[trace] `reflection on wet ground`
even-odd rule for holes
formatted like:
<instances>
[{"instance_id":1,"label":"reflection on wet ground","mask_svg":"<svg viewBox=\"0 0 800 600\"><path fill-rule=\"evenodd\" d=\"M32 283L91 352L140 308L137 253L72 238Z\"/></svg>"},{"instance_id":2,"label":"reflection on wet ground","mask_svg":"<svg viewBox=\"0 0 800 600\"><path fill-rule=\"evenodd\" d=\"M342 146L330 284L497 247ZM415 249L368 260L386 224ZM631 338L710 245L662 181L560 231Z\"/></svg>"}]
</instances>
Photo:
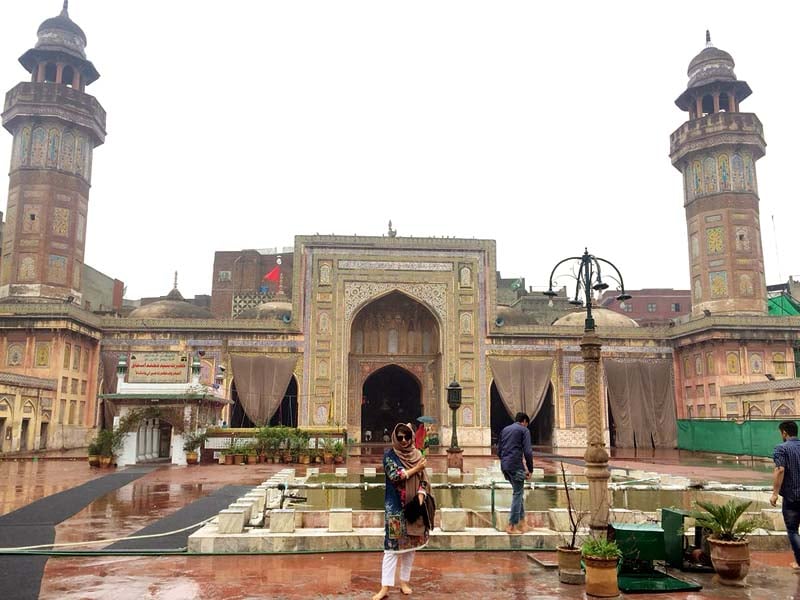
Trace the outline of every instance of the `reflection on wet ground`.
<instances>
[{"instance_id":1,"label":"reflection on wet ground","mask_svg":"<svg viewBox=\"0 0 800 600\"><path fill-rule=\"evenodd\" d=\"M0 515L10 512L39 499L79 485L97 477L108 474L108 472L89 468L86 461L14 460L0 461Z\"/></svg>"},{"instance_id":2,"label":"reflection on wet ground","mask_svg":"<svg viewBox=\"0 0 800 600\"><path fill-rule=\"evenodd\" d=\"M41 600L137 600L143 598L166 600L208 599L247 600L259 598L275 600L342 598L357 600L369 598L379 588L381 552L313 555L271 555L192 557L108 557L52 559L48 562L40 596ZM556 571L537 568L522 552L418 552L410 581L416 598L540 599L585 599L584 587L559 584ZM710 574L676 574L696 580L705 587L701 592L651 595L625 594L627 600L654 598L661 600L738 599L782 599L798 597L798 576L785 566L791 560L789 552L777 553L753 553L748 588L726 588L712 582ZM389 598L403 598L398 590L393 590Z\"/></svg>"},{"instance_id":3,"label":"reflection on wet ground","mask_svg":"<svg viewBox=\"0 0 800 600\"><path fill-rule=\"evenodd\" d=\"M380 553L295 556L197 557L118 557L52 558L48 561L42 586L42 598L113 598L117 600L128 598L319 598L323 597L368 598L375 591L380 567ZM161 466L131 483L95 501L56 528L58 542L117 538L128 535L227 485L256 485L287 465L222 466L213 464L194 467ZM560 586L554 573L533 568L523 553L465 553L421 553L414 576L418 593L437 598L446 592L461 597L503 598L583 598L583 589ZM89 468L85 461L0 461L0 515L43 497L78 485L110 472ZM610 467L651 471L708 481L770 483L772 467L767 463L734 463L672 451L658 451L649 456L628 452L614 452ZM659 599L684 598L790 598L797 593L797 576L784 567L792 560L789 552L762 554L751 578L755 586L746 591L721 590L705 579L707 587L701 594L661 595ZM465 472L491 465L496 458L488 455L464 457ZM379 466L379 457L349 458L346 465L351 472L361 472L364 466ZM673 497L651 496L655 504L689 507L697 492L690 492L679 503ZM560 458L537 456L535 464L549 474L558 473ZM581 450L564 459L568 473L582 474ZM446 471L446 456L433 454L428 462L435 472ZM455 506L459 502L487 503L481 499L469 499L462 490L460 498L440 499ZM638 491L630 490L616 503L637 501ZM529 496L529 510L536 510L540 502L538 491ZM548 506L564 504L557 491L545 501ZM501 494L495 500L499 507L511 501ZM332 472L335 466L322 466L322 471ZM303 466L293 465L303 475Z\"/></svg>"}]
</instances>

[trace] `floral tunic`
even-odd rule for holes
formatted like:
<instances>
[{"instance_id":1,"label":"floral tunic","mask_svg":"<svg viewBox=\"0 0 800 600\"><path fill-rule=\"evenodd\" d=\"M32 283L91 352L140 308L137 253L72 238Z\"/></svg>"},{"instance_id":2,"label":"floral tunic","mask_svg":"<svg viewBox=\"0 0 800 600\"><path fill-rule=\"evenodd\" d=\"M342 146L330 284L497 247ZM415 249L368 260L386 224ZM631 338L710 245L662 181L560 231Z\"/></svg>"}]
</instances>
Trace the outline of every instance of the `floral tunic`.
<instances>
[{"instance_id":1,"label":"floral tunic","mask_svg":"<svg viewBox=\"0 0 800 600\"><path fill-rule=\"evenodd\" d=\"M426 545L430 534L426 530L423 536L415 536L407 534L406 521L403 511L406 501L404 469L402 463L393 449L388 449L384 454L383 463L386 487L385 498L385 534L384 547L386 551L403 552L417 549ZM425 492L424 487L419 490Z\"/></svg>"}]
</instances>

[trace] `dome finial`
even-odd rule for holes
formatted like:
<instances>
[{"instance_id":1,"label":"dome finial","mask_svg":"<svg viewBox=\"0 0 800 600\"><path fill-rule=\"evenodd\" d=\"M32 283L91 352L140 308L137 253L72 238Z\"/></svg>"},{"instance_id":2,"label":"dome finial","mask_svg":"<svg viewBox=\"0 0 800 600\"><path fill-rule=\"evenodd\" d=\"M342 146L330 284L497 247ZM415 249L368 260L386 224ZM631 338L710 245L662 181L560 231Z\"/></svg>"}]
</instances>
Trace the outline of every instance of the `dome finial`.
<instances>
[{"instance_id":1,"label":"dome finial","mask_svg":"<svg viewBox=\"0 0 800 600\"><path fill-rule=\"evenodd\" d=\"M61 14L64 16L68 16L68 0L64 0L62 9Z\"/></svg>"},{"instance_id":2,"label":"dome finial","mask_svg":"<svg viewBox=\"0 0 800 600\"><path fill-rule=\"evenodd\" d=\"M178 286L178 273L176 270L174 273L174 285L175 286L172 288L177 290Z\"/></svg>"},{"instance_id":3,"label":"dome finial","mask_svg":"<svg viewBox=\"0 0 800 600\"><path fill-rule=\"evenodd\" d=\"M706 30L706 47L713 47L713 45L711 41L710 30Z\"/></svg>"}]
</instances>

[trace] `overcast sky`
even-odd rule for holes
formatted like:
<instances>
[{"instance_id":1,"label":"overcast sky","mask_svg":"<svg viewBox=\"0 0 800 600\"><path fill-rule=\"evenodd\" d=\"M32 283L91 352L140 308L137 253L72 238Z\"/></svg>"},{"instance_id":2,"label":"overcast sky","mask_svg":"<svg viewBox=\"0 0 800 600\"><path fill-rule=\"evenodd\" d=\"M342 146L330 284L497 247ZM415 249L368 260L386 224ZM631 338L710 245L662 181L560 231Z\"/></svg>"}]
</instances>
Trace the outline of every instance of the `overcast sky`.
<instances>
[{"instance_id":1,"label":"overcast sky","mask_svg":"<svg viewBox=\"0 0 800 600\"><path fill-rule=\"evenodd\" d=\"M161 0L71 0L69 13L88 35L87 55L102 77L87 89L106 108L108 138L95 152L85 262L126 283L129 299L167 293L176 269L184 296L210 292L214 251L292 246L295 234L383 235L390 218L400 235L496 239L498 267L504 277L524 276L529 285L545 286L552 266L562 258L589 250L618 264L628 288L663 287L689 289L681 175L669 164L669 135L688 118L673 103L686 86L688 62L704 47L705 28L710 28L714 45L733 54L737 75L754 89L741 110L757 113L765 128L768 155L757 164L767 283L776 283L800 272L800 248L793 237L800 215L795 182L799 135L796 31L798 12L790 3L712 2L397 2L367 1L273 2ZM20 0L0 2L0 88L7 90L28 76L16 59L35 44L38 24L61 11L61 0ZM9 165L11 135L0 135L0 164ZM4 181L0 198L4 210L7 195Z\"/></svg>"}]
</instances>

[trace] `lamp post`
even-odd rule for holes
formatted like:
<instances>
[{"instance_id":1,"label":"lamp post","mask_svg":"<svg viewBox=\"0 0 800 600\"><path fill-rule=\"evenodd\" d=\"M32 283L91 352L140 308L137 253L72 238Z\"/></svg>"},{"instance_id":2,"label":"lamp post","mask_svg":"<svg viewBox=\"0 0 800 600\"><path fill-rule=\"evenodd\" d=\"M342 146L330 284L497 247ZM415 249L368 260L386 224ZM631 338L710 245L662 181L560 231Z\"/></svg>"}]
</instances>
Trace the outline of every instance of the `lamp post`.
<instances>
[{"instance_id":1,"label":"lamp post","mask_svg":"<svg viewBox=\"0 0 800 600\"><path fill-rule=\"evenodd\" d=\"M457 411L462 402L462 388L456 379L454 374L453 380L447 387L447 403L452 412L452 431L450 447L447 449L448 457L448 468L457 468L463 471L463 450L459 447L457 433Z\"/></svg>"},{"instance_id":2,"label":"lamp post","mask_svg":"<svg viewBox=\"0 0 800 600\"><path fill-rule=\"evenodd\" d=\"M602 266L609 265L617 277L605 275L619 284L620 294L615 298L622 303L632 297L625 293L622 277L615 265L608 261L590 254L586 248L583 255L564 259L556 264L550 275L548 290L542 293L551 299L558 294L552 289L557 269L566 263L571 263L578 268L569 276L576 280L575 294L570 303L576 306L586 306L586 314L584 332L580 344L585 376L585 392L587 407L587 446L584 456L589 492L590 516L590 528L594 536L604 536L607 529L609 509L608 482L610 475L608 468L609 456L604 445L600 368L600 358L601 342L595 331L595 323L592 313L593 292L602 292L610 286L603 281Z\"/></svg>"}]
</instances>

